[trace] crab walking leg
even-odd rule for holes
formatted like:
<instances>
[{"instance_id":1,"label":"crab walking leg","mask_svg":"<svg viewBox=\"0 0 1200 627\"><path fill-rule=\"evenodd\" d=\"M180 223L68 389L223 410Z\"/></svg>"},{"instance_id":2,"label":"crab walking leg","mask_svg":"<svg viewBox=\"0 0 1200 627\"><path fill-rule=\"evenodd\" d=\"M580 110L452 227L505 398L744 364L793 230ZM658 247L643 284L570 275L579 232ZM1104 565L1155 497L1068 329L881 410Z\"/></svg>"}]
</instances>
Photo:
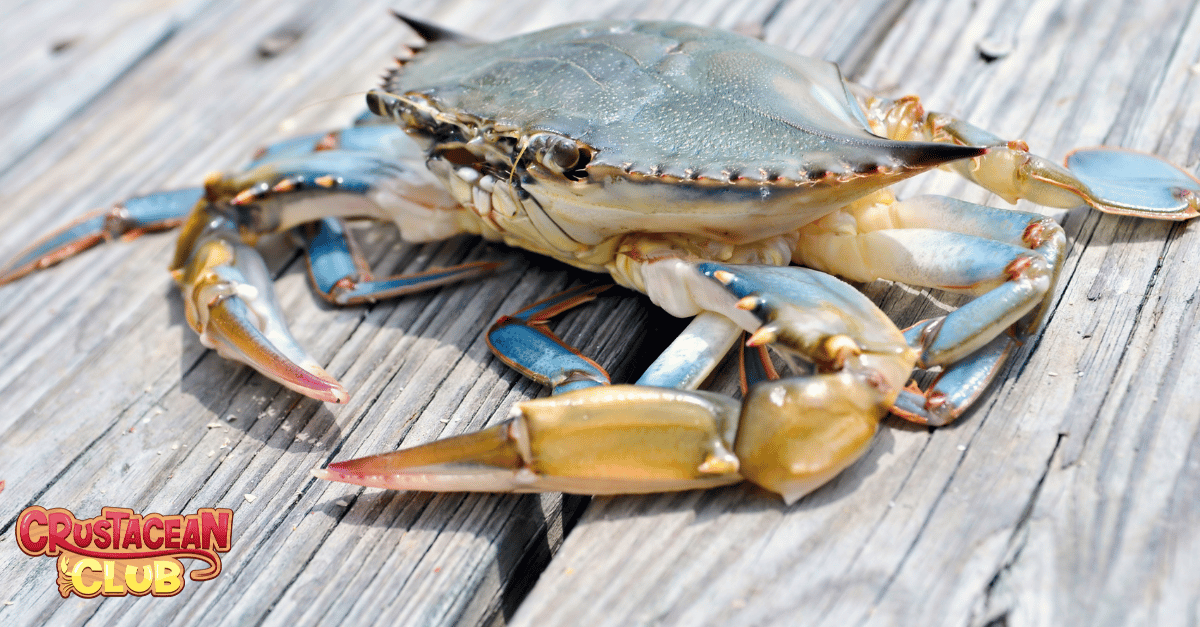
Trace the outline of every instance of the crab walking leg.
<instances>
[{"instance_id":1,"label":"crab walking leg","mask_svg":"<svg viewBox=\"0 0 1200 627\"><path fill-rule=\"evenodd\" d=\"M1055 222L1036 214L996 209L944 197L926 196L895 203L890 194L882 193L840 211L804 228L795 261L856 281L888 280L980 296L950 315L927 322L906 334L920 337L920 367L951 364L978 349L1007 328L1021 321L1018 331L1030 333L1038 332L1065 254L1065 234Z\"/></svg>"},{"instance_id":2,"label":"crab walking leg","mask_svg":"<svg viewBox=\"0 0 1200 627\"><path fill-rule=\"evenodd\" d=\"M115 239L130 240L148 232L171 229L181 226L204 192L200 187L153 193L128 199L108 209L92 212L49 234L26 249L0 268L0 285L16 280L34 271L48 267L101 243ZM405 135L402 129L390 124L366 124L328 133L309 134L281 141L261 149L246 169L252 169L283 159L302 157L318 151L333 150L367 152L382 155L399 155L419 166L416 147Z\"/></svg>"},{"instance_id":3,"label":"crab walking leg","mask_svg":"<svg viewBox=\"0 0 1200 627\"><path fill-rule=\"evenodd\" d=\"M98 244L118 238L126 240L135 238L147 232L170 229L181 225L202 194L202 189L186 189L152 194L131 198L108 209L90 213L51 233L17 255L0 269L0 285L16 280L32 272L48 267Z\"/></svg>"},{"instance_id":4,"label":"crab walking leg","mask_svg":"<svg viewBox=\"0 0 1200 627\"><path fill-rule=\"evenodd\" d=\"M1075 151L1068 158L1068 169L1031 153L1024 142L1006 140L960 119L940 113L926 113L915 96L895 100L859 95L873 130L894 139L910 139L963 144L988 148L986 155L944 166L995 193L1011 203L1023 198L1048 207L1071 208L1083 202L1103 212L1159 219L1186 220L1200 215L1200 180L1157 156L1116 148L1094 148Z\"/></svg>"},{"instance_id":5,"label":"crab walking leg","mask_svg":"<svg viewBox=\"0 0 1200 627\"><path fill-rule=\"evenodd\" d=\"M473 262L411 274L402 274L379 278L373 276L348 232L344 221L336 218L326 218L315 223L307 240L306 254L311 282L318 293L332 303L339 305L354 305L414 293L439 286L489 275L502 264L493 262Z\"/></svg>"},{"instance_id":6,"label":"crab walking leg","mask_svg":"<svg viewBox=\"0 0 1200 627\"><path fill-rule=\"evenodd\" d=\"M756 330L752 343L775 341L817 365L818 374L755 385L740 409L734 400L714 394L635 385L593 387L517 404L506 422L486 430L386 454L331 464L316 473L318 477L381 488L450 491L563 491L595 494L652 492L706 487L748 479L782 495L789 504L827 481L861 456L910 374L916 354L884 314L852 287L827 275L801 268L699 264L671 258L662 273L691 277L681 289L700 294L707 311L641 380L694 386L697 371L677 364L688 353L704 361L717 361L719 349L737 335L736 318Z\"/></svg>"},{"instance_id":7,"label":"crab walking leg","mask_svg":"<svg viewBox=\"0 0 1200 627\"><path fill-rule=\"evenodd\" d=\"M1036 214L991 208L944 197L927 196L896 203L889 193L881 193L844 209L802 230L797 262L855 280L868 281L880 278L980 296L949 315L920 323L904 333L909 343L921 350L918 367L944 366L946 373L925 395L924 412L898 410L899 414L934 424L943 424L957 417L994 377L1015 339L994 340L1011 327L1022 333L1036 333L1043 324L1065 252L1065 235L1055 222ZM934 227L953 228L952 233Z\"/></svg>"},{"instance_id":8,"label":"crab walking leg","mask_svg":"<svg viewBox=\"0 0 1200 627\"><path fill-rule=\"evenodd\" d=\"M610 285L590 286L585 285L564 292L529 306L514 314L501 317L490 329L487 336L488 345L492 352L509 366L541 384L550 386L553 394L610 384L610 377L603 367L581 354L579 350L566 344L546 326L547 321L561 312L593 300L600 293L608 289Z\"/></svg>"},{"instance_id":9,"label":"crab walking leg","mask_svg":"<svg viewBox=\"0 0 1200 627\"><path fill-rule=\"evenodd\" d=\"M354 126L330 132L307 134L282 140L259 150L252 161L242 169L248 170L287 157L296 157L326 150L335 150L372 153L380 155L393 155L412 154L416 147L400 128L372 115L376 123Z\"/></svg>"},{"instance_id":10,"label":"crab walking leg","mask_svg":"<svg viewBox=\"0 0 1200 627\"><path fill-rule=\"evenodd\" d=\"M637 385L693 390L698 388L721 361L742 334L742 329L730 319L722 315L708 311L698 314L689 325L655 361L637 381Z\"/></svg>"},{"instance_id":11,"label":"crab walking leg","mask_svg":"<svg viewBox=\"0 0 1200 627\"><path fill-rule=\"evenodd\" d=\"M926 390L922 391L911 385L900 393L890 412L912 422L932 426L943 426L955 420L976 401L997 375L1017 342L1012 338L1003 334L994 338L991 342L962 360L944 367L942 372Z\"/></svg>"}]
</instances>

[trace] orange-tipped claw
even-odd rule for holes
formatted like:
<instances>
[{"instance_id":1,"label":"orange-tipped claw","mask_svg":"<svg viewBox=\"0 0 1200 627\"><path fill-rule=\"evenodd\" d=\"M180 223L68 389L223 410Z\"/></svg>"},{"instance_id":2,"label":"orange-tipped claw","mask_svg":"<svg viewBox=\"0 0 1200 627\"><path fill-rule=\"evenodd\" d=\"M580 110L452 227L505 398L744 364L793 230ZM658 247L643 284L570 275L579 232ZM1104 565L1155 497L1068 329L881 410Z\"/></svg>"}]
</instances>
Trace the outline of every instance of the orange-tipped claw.
<instances>
[{"instance_id":1,"label":"orange-tipped claw","mask_svg":"<svg viewBox=\"0 0 1200 627\"><path fill-rule=\"evenodd\" d=\"M518 404L510 420L480 432L456 436L399 451L337 463L313 472L318 478L380 488L427 491L538 492L556 491L580 494L628 494L704 488L740 481L738 462L728 446L737 422L739 404L731 399L710 394L642 386L624 385L587 388Z\"/></svg>"},{"instance_id":2,"label":"orange-tipped claw","mask_svg":"<svg viewBox=\"0 0 1200 627\"><path fill-rule=\"evenodd\" d=\"M288 331L273 290L273 281L261 257L254 248L241 242L235 226L215 214L198 210L180 241L176 256L184 261L171 272L184 295L186 318L204 345L214 349L223 357L247 364L268 377L297 392L322 401L341 403L348 401L347 391L303 349Z\"/></svg>"},{"instance_id":3,"label":"orange-tipped claw","mask_svg":"<svg viewBox=\"0 0 1200 627\"><path fill-rule=\"evenodd\" d=\"M332 463L326 468L312 471L317 478L379 488L424 491L469 491L504 492L520 490L516 475L525 464L509 431L513 423L509 421L482 431L458 436L403 450L341 462Z\"/></svg>"},{"instance_id":4,"label":"orange-tipped claw","mask_svg":"<svg viewBox=\"0 0 1200 627\"><path fill-rule=\"evenodd\" d=\"M255 318L243 300L236 295L218 299L217 303L210 305L208 323L201 340L224 357L247 364L266 376L290 389L315 399L327 402L344 403L350 398L344 387L301 349L289 336L283 341L274 341L255 326Z\"/></svg>"}]
</instances>

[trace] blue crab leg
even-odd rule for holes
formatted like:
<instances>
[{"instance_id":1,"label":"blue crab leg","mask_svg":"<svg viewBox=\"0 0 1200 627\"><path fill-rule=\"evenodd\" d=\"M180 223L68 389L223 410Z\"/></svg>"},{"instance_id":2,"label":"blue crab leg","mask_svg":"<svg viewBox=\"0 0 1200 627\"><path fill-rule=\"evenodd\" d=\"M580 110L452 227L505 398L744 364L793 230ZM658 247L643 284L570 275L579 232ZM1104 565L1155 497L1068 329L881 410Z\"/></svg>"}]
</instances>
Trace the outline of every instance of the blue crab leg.
<instances>
[{"instance_id":1,"label":"blue crab leg","mask_svg":"<svg viewBox=\"0 0 1200 627\"><path fill-rule=\"evenodd\" d=\"M880 193L867 201L844 209L842 214L803 229L798 262L858 281L871 281L879 278L979 296L948 315L919 323L904 333L909 343L921 350L918 367L953 367L1012 327L1019 333L1036 333L1042 327L1065 252L1065 234L1055 222L1036 214L986 207L950 198L927 196L896 203L890 194ZM949 421L961 413L965 406L955 406L939 391L927 395L927 409L942 416L929 422ZM979 356L978 361L962 364L964 380L980 382L982 375L967 375L967 371L996 373L998 366ZM853 222L857 233L845 225ZM942 387L950 388L952 379Z\"/></svg>"},{"instance_id":2,"label":"blue crab leg","mask_svg":"<svg viewBox=\"0 0 1200 627\"><path fill-rule=\"evenodd\" d=\"M1186 220L1200 215L1200 181L1172 164L1156 156L1120 148L1094 148L1077 150L1067 158L1068 169L1030 153L1025 143L1007 141L961 120L940 116L931 121L958 142L989 147L989 153L975 160L948 166L967 178L996 193L1010 202L1025 198L1045 206L1069 208L1082 201L1102 212L1156 219Z\"/></svg>"},{"instance_id":3,"label":"blue crab leg","mask_svg":"<svg viewBox=\"0 0 1200 627\"><path fill-rule=\"evenodd\" d=\"M277 142L261 149L244 169L248 170L287 157L297 157L325 150L335 150L372 153L382 155L397 154L396 145L409 141L401 128L393 124L364 124L331 132L302 135Z\"/></svg>"},{"instance_id":4,"label":"blue crab leg","mask_svg":"<svg viewBox=\"0 0 1200 627\"><path fill-rule=\"evenodd\" d=\"M224 356L247 364L291 389L320 400L343 403L347 398L344 388L299 347L287 331L263 263L251 244L262 234L281 231L328 216L391 217L381 199L411 203L432 213L449 201L443 192L429 197L422 196L424 178L402 162L367 153L338 150L325 150L303 155L279 155L245 173L228 176L215 175L207 180L204 195L180 234L171 270L184 295L188 321L206 345L216 348ZM317 242L316 282L321 283L338 269L358 269L352 255L343 256L337 247L350 251L349 241L326 232L326 240ZM368 291L363 297L444 283L448 278L470 277L491 266L483 265L454 268L441 278L428 274L402 286L396 277L373 293ZM346 299L354 301L357 287L344 281ZM412 197L397 197L396 189L413 193Z\"/></svg>"},{"instance_id":5,"label":"blue crab leg","mask_svg":"<svg viewBox=\"0 0 1200 627\"><path fill-rule=\"evenodd\" d=\"M933 426L942 426L953 421L975 402L997 375L1017 342L1007 335L999 335L982 348L956 363L944 367L943 371L924 392L912 385L902 391L891 409L892 413L912 422Z\"/></svg>"},{"instance_id":6,"label":"blue crab leg","mask_svg":"<svg viewBox=\"0 0 1200 627\"><path fill-rule=\"evenodd\" d=\"M492 352L509 366L535 381L550 386L554 394L610 384L610 377L603 367L580 353L577 349L566 344L546 326L548 320L562 312L590 301L611 285L592 286L584 285L540 301L513 314L501 317L487 333L487 343Z\"/></svg>"},{"instance_id":7,"label":"blue crab leg","mask_svg":"<svg viewBox=\"0 0 1200 627\"><path fill-rule=\"evenodd\" d=\"M777 380L781 378L774 366L766 346L745 346L739 352L739 370L741 391L744 395L755 385L763 382Z\"/></svg>"},{"instance_id":8,"label":"blue crab leg","mask_svg":"<svg viewBox=\"0 0 1200 627\"><path fill-rule=\"evenodd\" d=\"M135 238L146 232L169 229L179 226L201 197L202 189L185 189L175 191L155 193L131 198L108 209L90 213L51 233L20 253L0 269L0 285L16 280L34 271L48 267L100 243L120 237L126 240Z\"/></svg>"},{"instance_id":9,"label":"blue crab leg","mask_svg":"<svg viewBox=\"0 0 1200 627\"><path fill-rule=\"evenodd\" d=\"M1200 215L1200 182L1190 174L1156 156L1120 148L1093 148L1078 150L1067 157L1066 168L1031 153L1024 142L1006 140L957 118L939 113L926 113L915 96L893 101L863 94L861 88L855 87L860 92L859 98L875 131L893 139L915 139L986 147L989 151L983 156L948 164L949 169L997 194L1012 204L1023 198L1044 206L1069 209L1083 202L1102 212L1168 220L1186 220Z\"/></svg>"},{"instance_id":10,"label":"blue crab leg","mask_svg":"<svg viewBox=\"0 0 1200 627\"><path fill-rule=\"evenodd\" d=\"M1124 149L1102 147L1076 150L1067 155L1066 165L1072 172L1103 200L1107 206L1104 210L1110 213L1174 220L1184 220L1200 215L1200 180L1157 156Z\"/></svg>"},{"instance_id":11,"label":"blue crab leg","mask_svg":"<svg viewBox=\"0 0 1200 627\"><path fill-rule=\"evenodd\" d=\"M204 192L200 187L153 193L128 199L108 209L90 213L51 233L17 255L0 269L0 285L19 279L34 271L51 266L98 244L118 238L129 240L148 232L171 229L181 225ZM327 133L317 133L284 140L261 149L247 169L253 169L274 163L276 168L288 169L290 163L305 162L305 157L316 151L332 150L381 154L406 154L412 150L406 147L410 142L399 127L391 124L369 124ZM320 161L330 161L323 157L307 160L312 166L293 171L292 175L315 179L324 174L336 174L336 169L321 171ZM344 186L351 187L355 181L345 181ZM358 164L366 163L367 157L361 157Z\"/></svg>"},{"instance_id":12,"label":"blue crab leg","mask_svg":"<svg viewBox=\"0 0 1200 627\"><path fill-rule=\"evenodd\" d=\"M690 390L698 388L729 351L742 333L742 329L727 317L713 312L701 312L680 335L648 368L636 383L640 385Z\"/></svg>"},{"instance_id":13,"label":"blue crab leg","mask_svg":"<svg viewBox=\"0 0 1200 627\"><path fill-rule=\"evenodd\" d=\"M482 277L495 271L501 264L496 262L472 262L444 268L437 268L418 273L394 275L381 278L373 277L347 230L344 221L336 218L324 218L316 223L307 242L307 258L310 280L318 293L332 303L339 305L354 305L413 293L456 282Z\"/></svg>"}]
</instances>

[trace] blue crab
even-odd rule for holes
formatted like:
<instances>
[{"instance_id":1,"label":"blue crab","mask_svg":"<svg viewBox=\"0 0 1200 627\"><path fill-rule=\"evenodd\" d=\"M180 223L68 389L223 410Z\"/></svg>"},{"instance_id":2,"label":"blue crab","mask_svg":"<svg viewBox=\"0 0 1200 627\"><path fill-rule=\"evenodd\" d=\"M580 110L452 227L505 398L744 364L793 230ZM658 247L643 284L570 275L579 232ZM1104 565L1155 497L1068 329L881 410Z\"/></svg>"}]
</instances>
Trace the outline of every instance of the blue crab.
<instances>
[{"instance_id":1,"label":"blue crab","mask_svg":"<svg viewBox=\"0 0 1200 627\"><path fill-rule=\"evenodd\" d=\"M348 394L289 334L254 242L260 235L301 227L307 239L312 279L317 291L334 303L351 305L488 274L496 264L474 263L415 275L374 278L359 258L341 220L365 217L394 222L405 240L427 242L467 231L607 275L676 315L696 319L634 385L610 385L606 371L545 329L548 317L592 298L600 289L576 289L499 320L488 337L500 359L553 389L553 396L518 404L509 419L491 429L382 455L332 464L316 473L323 478L397 489L631 493L708 487L747 479L794 501L833 477L863 454L888 411L924 424L942 425L958 417L986 388L1018 339L1040 331L1065 253L1065 233L1049 218L936 196L897 200L887 186L932 168L947 168L1013 202L1022 198L1050 207L1091 206L1103 211L1179 221L1198 215L1200 182L1157 157L1113 149L1075 151L1063 168L961 120L924 110L915 96L889 100L843 80L835 66L733 34L682 23L610 22L577 23L486 44L407 18L426 44L406 51L367 102L371 114L343 131L288 140L265 149L243 172L209 177L202 188L142 196L72 224L30 248L2 271L0 282L12 280L110 237L184 224L170 269L185 298L187 319L204 344L313 399L343 403ZM884 279L976 295L955 312L900 330L867 298L837 277L859 282ZM694 390L747 331L744 401ZM780 378L765 355L767 345L779 350L794 372ZM915 370L942 370L925 390L910 382Z\"/></svg>"}]
</instances>

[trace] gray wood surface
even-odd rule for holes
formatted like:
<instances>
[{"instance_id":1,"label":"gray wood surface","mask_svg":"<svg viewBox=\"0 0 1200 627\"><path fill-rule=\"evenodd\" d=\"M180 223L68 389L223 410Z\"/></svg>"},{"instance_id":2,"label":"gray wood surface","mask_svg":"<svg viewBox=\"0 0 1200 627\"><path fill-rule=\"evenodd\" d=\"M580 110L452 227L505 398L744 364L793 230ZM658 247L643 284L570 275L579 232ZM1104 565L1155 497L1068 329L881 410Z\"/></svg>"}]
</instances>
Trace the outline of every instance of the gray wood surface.
<instances>
[{"instance_id":1,"label":"gray wood surface","mask_svg":"<svg viewBox=\"0 0 1200 627\"><path fill-rule=\"evenodd\" d=\"M264 246L297 337L353 391L350 404L333 407L300 397L204 349L190 331L164 268L174 244L171 235L109 245L0 290L0 602L0 624L164 624L873 625L1200 625L1200 319L1200 239L1195 228L1076 211L1055 213L1071 236L1071 252L1046 333L1021 349L975 411L948 429L917 429L890 419L867 456L838 479L791 507L751 485L657 496L600 498L400 493L318 482L308 471L326 463L479 428L501 419L513 402L544 393L490 357L481 334L491 320L588 277L469 237L426 246L401 245L388 230L365 232L368 254L380 271L413 270L471 259L510 260L513 268L495 278L367 307L331 309L307 292L302 265L284 240ZM378 1L148 0L117 3L7 0L0 13L0 259L50 227L135 193L196 183L208 170L235 168L257 146L291 134L345 124L398 45L409 37ZM413 0L393 7L487 39L577 19L608 17L672 18L761 32L768 41L841 63L847 76L890 95L919 93L929 108L960 115L1057 160L1073 147L1106 143L1151 150L1193 170L1200 159L1200 14L1185 0L755 1L557 3ZM17 514L34 503L94 517L104 505L168 514L218 506L235 509L233 544L222 575L171 598L60 599L52 561L21 555L13 537ZM681 325L633 294L621 293L567 316L558 329L623 379L632 377ZM903 325L938 312L957 299L874 283L866 291ZM1003 205L953 177L941 174L907 182L902 193L934 192Z\"/></svg>"}]
</instances>

